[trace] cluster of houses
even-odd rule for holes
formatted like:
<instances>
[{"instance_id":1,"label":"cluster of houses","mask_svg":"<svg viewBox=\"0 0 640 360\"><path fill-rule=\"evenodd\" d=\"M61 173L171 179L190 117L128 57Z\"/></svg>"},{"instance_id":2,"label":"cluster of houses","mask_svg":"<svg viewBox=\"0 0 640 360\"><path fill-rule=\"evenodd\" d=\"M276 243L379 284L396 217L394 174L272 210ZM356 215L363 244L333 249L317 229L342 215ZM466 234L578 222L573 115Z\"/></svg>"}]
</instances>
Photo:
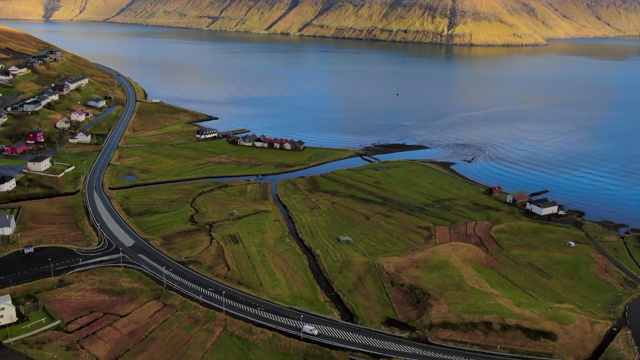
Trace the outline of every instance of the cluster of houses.
<instances>
[{"instance_id":1,"label":"cluster of houses","mask_svg":"<svg viewBox=\"0 0 640 360\"><path fill-rule=\"evenodd\" d=\"M86 76L80 76L78 77L72 78L55 85L36 96L24 100L14 104L8 109L12 111L29 112L38 111L51 102L59 99L59 96L68 94L72 90L76 89L88 84L89 80Z\"/></svg>"},{"instance_id":2,"label":"cluster of houses","mask_svg":"<svg viewBox=\"0 0 640 360\"><path fill-rule=\"evenodd\" d=\"M62 53L58 50L46 50L29 57L26 61L26 63L14 65L4 70L4 66L0 66L0 80L8 80L28 73L31 69L46 63L56 62L62 60Z\"/></svg>"},{"instance_id":3,"label":"cluster of houses","mask_svg":"<svg viewBox=\"0 0 640 360\"><path fill-rule=\"evenodd\" d=\"M263 135L259 137L253 134L239 137L232 137L229 141L238 145L246 146L250 146L264 148L270 148L290 150L297 150L299 151L305 149L305 143L301 140L297 140L282 138L270 138Z\"/></svg>"},{"instance_id":4,"label":"cluster of houses","mask_svg":"<svg viewBox=\"0 0 640 360\"><path fill-rule=\"evenodd\" d=\"M533 213L541 216L556 215L565 215L566 213L559 204L546 198L533 199L539 194L529 194L524 191L517 191L507 195L506 202L513 204L525 204L525 209Z\"/></svg>"}]
</instances>

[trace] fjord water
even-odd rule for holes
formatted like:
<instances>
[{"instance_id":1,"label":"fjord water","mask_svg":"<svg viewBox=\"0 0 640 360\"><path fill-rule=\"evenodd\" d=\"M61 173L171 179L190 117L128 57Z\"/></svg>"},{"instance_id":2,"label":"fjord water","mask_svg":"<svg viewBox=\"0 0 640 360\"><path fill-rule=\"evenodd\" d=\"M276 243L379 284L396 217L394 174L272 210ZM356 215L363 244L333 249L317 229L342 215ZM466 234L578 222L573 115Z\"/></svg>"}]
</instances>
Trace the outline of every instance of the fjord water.
<instances>
[{"instance_id":1,"label":"fjord water","mask_svg":"<svg viewBox=\"0 0 640 360\"><path fill-rule=\"evenodd\" d=\"M548 197L572 209L585 210L587 219L616 221L640 228L640 38L596 39L557 41L542 47L510 48L457 47L289 37L110 24L97 24L5 21L1 24L15 27L79 55L118 70L141 84L151 98L221 117L210 125L225 130L245 127L259 135L303 139L309 146L358 148L374 143L409 143L430 146L418 157L458 163L453 167L464 175L485 184L502 185L508 191L549 189Z\"/></svg>"}]
</instances>

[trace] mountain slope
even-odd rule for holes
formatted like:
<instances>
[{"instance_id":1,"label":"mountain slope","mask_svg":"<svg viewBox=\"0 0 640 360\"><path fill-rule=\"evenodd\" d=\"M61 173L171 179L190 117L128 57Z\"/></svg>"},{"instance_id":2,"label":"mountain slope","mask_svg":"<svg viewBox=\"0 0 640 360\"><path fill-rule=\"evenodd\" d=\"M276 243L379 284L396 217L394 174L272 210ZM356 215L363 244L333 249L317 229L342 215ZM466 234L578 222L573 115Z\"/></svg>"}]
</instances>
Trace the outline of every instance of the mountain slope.
<instances>
[{"instance_id":1,"label":"mountain slope","mask_svg":"<svg viewBox=\"0 0 640 360\"><path fill-rule=\"evenodd\" d=\"M0 0L1 8L0 19L41 19L83 21L100 21L220 30L391 41L483 45L522 45L543 44L546 40L558 38L640 35L640 0L357 0L91 0Z\"/></svg>"}]
</instances>

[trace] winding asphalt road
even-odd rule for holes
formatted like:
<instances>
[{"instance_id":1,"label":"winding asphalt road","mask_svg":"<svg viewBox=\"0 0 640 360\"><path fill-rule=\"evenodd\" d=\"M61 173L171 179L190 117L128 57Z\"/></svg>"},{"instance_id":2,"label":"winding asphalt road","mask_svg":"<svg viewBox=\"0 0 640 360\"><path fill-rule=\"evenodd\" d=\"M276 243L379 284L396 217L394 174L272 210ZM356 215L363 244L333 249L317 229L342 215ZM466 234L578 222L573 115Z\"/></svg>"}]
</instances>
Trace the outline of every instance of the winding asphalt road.
<instances>
[{"instance_id":1,"label":"winding asphalt road","mask_svg":"<svg viewBox=\"0 0 640 360\"><path fill-rule=\"evenodd\" d=\"M168 257L152 246L131 229L115 209L104 191L103 182L104 174L135 109L136 97L134 89L128 80L114 71L103 67L115 77L126 89L127 101L122 117L105 142L103 149L87 175L84 193L85 203L91 222L97 230L101 240L100 248L83 251L39 248L36 254L22 255L16 253L10 256L22 257L33 260L33 267L23 273L17 270L10 274L0 273L0 285L10 284L85 269L96 266L125 266L142 270L163 285L206 306L217 308L236 317L291 336L329 346L366 353L408 359L444 359L455 360L478 359L531 359L530 357L507 355L414 342L393 334L322 316L299 309L279 305L237 290L205 277ZM318 330L318 335L308 335L301 332L302 324L313 324ZM48 263L44 258L49 258L49 266L41 265Z\"/></svg>"}]
</instances>

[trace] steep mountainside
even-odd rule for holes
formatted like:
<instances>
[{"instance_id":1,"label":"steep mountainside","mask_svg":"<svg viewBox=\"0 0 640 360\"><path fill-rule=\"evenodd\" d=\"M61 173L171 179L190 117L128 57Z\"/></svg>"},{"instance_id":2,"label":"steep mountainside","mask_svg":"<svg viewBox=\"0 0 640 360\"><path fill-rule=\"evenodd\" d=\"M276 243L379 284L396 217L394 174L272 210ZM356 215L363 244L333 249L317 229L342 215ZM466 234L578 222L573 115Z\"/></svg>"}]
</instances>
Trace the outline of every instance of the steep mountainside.
<instances>
[{"instance_id":1,"label":"steep mountainside","mask_svg":"<svg viewBox=\"0 0 640 360\"><path fill-rule=\"evenodd\" d=\"M392 41L484 45L520 45L541 44L550 39L559 38L640 35L640 0L371 0L113 0L0 0L0 19L40 19L86 21L103 21L220 30Z\"/></svg>"}]
</instances>

